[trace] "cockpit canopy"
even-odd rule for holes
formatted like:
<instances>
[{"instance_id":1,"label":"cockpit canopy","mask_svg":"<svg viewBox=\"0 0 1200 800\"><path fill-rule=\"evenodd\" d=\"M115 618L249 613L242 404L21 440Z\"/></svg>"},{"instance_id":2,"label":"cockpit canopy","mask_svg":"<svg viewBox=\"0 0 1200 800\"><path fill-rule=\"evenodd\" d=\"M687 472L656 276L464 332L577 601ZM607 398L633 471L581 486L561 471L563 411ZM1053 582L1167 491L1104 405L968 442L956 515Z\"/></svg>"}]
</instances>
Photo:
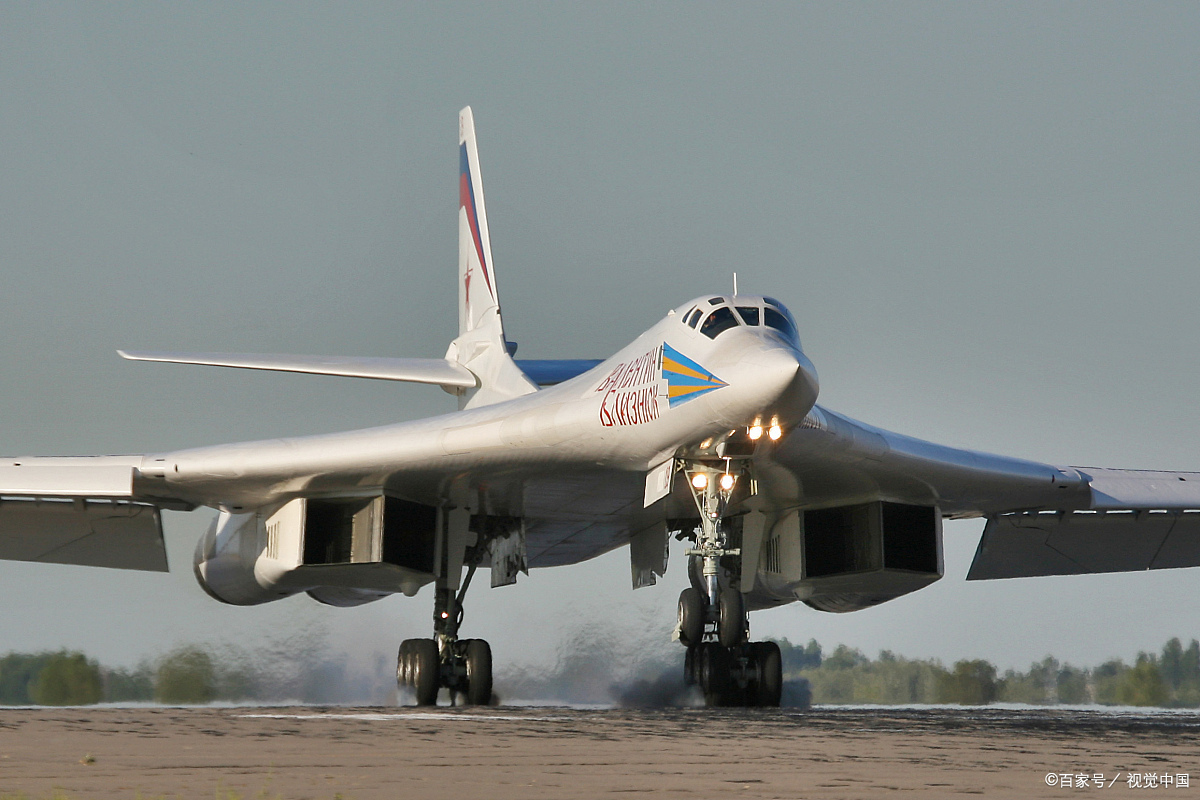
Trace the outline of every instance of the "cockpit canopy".
<instances>
[{"instance_id":1,"label":"cockpit canopy","mask_svg":"<svg viewBox=\"0 0 1200 800\"><path fill-rule=\"evenodd\" d=\"M683 323L714 340L726 331L739 326L752 327L764 326L776 330L786 339L799 347L799 338L794 318L783 304L771 297L750 297L738 295L734 296L714 296L691 306L682 316Z\"/></svg>"}]
</instances>

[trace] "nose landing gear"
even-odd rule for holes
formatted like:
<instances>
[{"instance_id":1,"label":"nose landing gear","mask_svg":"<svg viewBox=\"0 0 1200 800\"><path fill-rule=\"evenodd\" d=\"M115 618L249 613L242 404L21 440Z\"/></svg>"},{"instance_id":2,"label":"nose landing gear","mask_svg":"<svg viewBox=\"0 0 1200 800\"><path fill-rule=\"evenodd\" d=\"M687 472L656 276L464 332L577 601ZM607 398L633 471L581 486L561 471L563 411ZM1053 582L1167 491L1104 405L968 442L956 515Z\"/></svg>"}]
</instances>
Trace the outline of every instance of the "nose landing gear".
<instances>
[{"instance_id":1,"label":"nose landing gear","mask_svg":"<svg viewBox=\"0 0 1200 800\"><path fill-rule=\"evenodd\" d=\"M701 688L708 706L759 706L776 707L780 704L782 688L782 666L780 649L774 642L748 642L748 617L741 588L722 578L722 561L738 565L752 577L757 565L740 564L741 548L730 547L725 521L727 506L740 476L731 470L727 460L724 471L702 463L689 464L685 470L700 516L700 525L694 530L694 546L687 551L692 586L682 592L679 601L679 641L688 648L685 664L685 683Z\"/></svg>"}]
</instances>

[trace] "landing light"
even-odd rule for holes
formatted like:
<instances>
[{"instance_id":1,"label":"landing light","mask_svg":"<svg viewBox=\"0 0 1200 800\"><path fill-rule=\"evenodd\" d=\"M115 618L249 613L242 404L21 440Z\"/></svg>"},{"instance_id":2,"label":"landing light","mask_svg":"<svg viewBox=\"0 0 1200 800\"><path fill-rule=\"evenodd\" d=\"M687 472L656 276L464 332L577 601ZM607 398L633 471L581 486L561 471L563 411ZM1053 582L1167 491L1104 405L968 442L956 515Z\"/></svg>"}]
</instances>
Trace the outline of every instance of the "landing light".
<instances>
[{"instance_id":1,"label":"landing light","mask_svg":"<svg viewBox=\"0 0 1200 800\"><path fill-rule=\"evenodd\" d=\"M763 433L763 426L755 424L748 429L748 435L751 440L756 440L760 439Z\"/></svg>"},{"instance_id":2,"label":"landing light","mask_svg":"<svg viewBox=\"0 0 1200 800\"><path fill-rule=\"evenodd\" d=\"M735 481L733 474L725 473L720 477L720 486L722 490L729 491L733 488Z\"/></svg>"},{"instance_id":3,"label":"landing light","mask_svg":"<svg viewBox=\"0 0 1200 800\"><path fill-rule=\"evenodd\" d=\"M769 438L773 441L777 441L781 437L782 433L782 429L779 425L775 424L769 428L768 433Z\"/></svg>"},{"instance_id":4,"label":"landing light","mask_svg":"<svg viewBox=\"0 0 1200 800\"><path fill-rule=\"evenodd\" d=\"M699 490L705 489L708 484L708 477L703 473L697 473L692 477L691 482L693 487Z\"/></svg>"}]
</instances>

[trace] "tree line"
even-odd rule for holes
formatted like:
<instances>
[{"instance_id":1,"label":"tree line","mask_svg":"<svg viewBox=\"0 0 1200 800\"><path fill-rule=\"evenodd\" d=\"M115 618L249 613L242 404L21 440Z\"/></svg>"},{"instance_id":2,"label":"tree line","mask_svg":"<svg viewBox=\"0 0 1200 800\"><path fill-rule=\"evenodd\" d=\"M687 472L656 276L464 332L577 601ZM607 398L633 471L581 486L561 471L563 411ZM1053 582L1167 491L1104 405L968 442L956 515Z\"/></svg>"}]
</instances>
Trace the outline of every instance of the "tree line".
<instances>
[{"instance_id":1,"label":"tree line","mask_svg":"<svg viewBox=\"0 0 1200 800\"><path fill-rule=\"evenodd\" d=\"M256 653L186 644L154 660L146 660L131 668L108 668L78 651L6 654L0 658L0 705L85 705L103 702L122 703L203 704L218 701L329 703L381 703L395 695L388 663L365 664L366 672L353 672L332 653L315 653L318 647L296 648L287 641ZM288 653L300 653L304 656L289 657Z\"/></svg>"},{"instance_id":2,"label":"tree line","mask_svg":"<svg viewBox=\"0 0 1200 800\"><path fill-rule=\"evenodd\" d=\"M987 660L960 660L948 668L936 660L909 659L885 650L875 659L841 644L827 655L815 639L802 646L780 639L789 705L946 703L980 705L996 702L1036 704L1087 704L1200 708L1200 642L1194 639L1185 647L1174 637L1157 653L1141 652L1132 665L1115 658L1093 668L1080 668L1048 656L1025 670L999 670ZM269 655L259 662L237 654L220 656L200 646L188 645L132 668L107 668L80 652L10 653L0 658L0 705L84 705L102 702L123 703L201 704L218 701L387 702L390 664L376 664L371 675L352 675L330 658L288 663ZM545 694L546 686L537 685L522 695L577 699L574 692ZM565 681L561 664L554 674L571 689L578 681ZM607 672L590 682L608 685ZM595 667L608 662L587 658ZM676 664L663 668L675 676Z\"/></svg>"},{"instance_id":3,"label":"tree line","mask_svg":"<svg viewBox=\"0 0 1200 800\"><path fill-rule=\"evenodd\" d=\"M220 686L218 671L211 655L199 648L189 647L172 652L153 665L147 662L131 669L108 669L80 652L66 650L33 654L10 653L0 658L0 705L84 705L102 702L158 702L168 704L206 703L218 699Z\"/></svg>"},{"instance_id":4,"label":"tree line","mask_svg":"<svg viewBox=\"0 0 1200 800\"><path fill-rule=\"evenodd\" d=\"M786 678L807 683L813 704L879 704L944 703L983 705L995 702L1036 704L1087 704L1200 708L1200 642L1194 639L1185 648L1179 638L1171 638L1158 653L1140 652L1132 665L1115 658L1093 668L1080 668L1048 656L1023 671L1009 669L1002 674L987 660L961 660L948 668L936 660L907 659L884 650L873 660L860 651L841 644L828 656L814 639L804 646L780 640Z\"/></svg>"}]
</instances>

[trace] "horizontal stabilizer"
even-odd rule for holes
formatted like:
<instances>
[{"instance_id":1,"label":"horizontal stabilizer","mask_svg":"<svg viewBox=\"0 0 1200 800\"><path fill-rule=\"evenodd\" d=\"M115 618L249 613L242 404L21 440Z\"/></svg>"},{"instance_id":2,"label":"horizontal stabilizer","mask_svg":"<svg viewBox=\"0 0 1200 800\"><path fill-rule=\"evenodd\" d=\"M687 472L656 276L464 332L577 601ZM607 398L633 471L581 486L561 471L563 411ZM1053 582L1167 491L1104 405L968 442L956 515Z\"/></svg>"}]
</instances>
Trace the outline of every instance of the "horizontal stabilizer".
<instances>
[{"instance_id":1,"label":"horizontal stabilizer","mask_svg":"<svg viewBox=\"0 0 1200 800\"><path fill-rule=\"evenodd\" d=\"M973 580L1060 575L1108 573L1200 566L1200 513L1114 511L1105 513L1080 512L1070 513L1051 512L1007 514L989 518L967 578Z\"/></svg>"},{"instance_id":2,"label":"horizontal stabilizer","mask_svg":"<svg viewBox=\"0 0 1200 800\"><path fill-rule=\"evenodd\" d=\"M538 360L518 359L514 362L532 381L540 386L549 386L564 382L584 373L602 363L602 360L584 359L558 360Z\"/></svg>"},{"instance_id":3,"label":"horizontal stabilizer","mask_svg":"<svg viewBox=\"0 0 1200 800\"><path fill-rule=\"evenodd\" d=\"M479 384L473 372L458 364L444 359L315 356L262 354L173 353L117 350L121 357L132 360L239 368L423 383L452 388L471 389Z\"/></svg>"},{"instance_id":4,"label":"horizontal stabilizer","mask_svg":"<svg viewBox=\"0 0 1200 800\"><path fill-rule=\"evenodd\" d=\"M163 572L168 570L159 512L154 506L135 503L109 501L5 499L0 502L0 559Z\"/></svg>"}]
</instances>

